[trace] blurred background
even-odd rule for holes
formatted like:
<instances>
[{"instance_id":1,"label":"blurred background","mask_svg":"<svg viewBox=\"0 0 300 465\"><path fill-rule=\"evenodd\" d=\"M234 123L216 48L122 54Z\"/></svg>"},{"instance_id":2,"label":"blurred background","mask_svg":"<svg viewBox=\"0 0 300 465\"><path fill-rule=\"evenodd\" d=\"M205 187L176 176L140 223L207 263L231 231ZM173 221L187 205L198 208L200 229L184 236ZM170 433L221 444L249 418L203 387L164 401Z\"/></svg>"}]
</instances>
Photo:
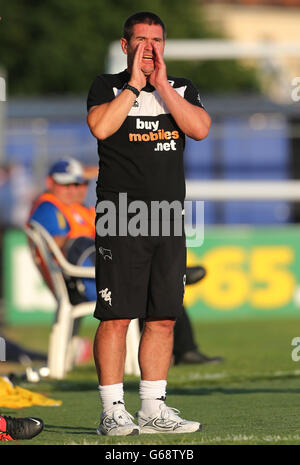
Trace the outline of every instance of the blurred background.
<instances>
[{"instance_id":1,"label":"blurred background","mask_svg":"<svg viewBox=\"0 0 300 465\"><path fill-rule=\"evenodd\" d=\"M185 160L188 199L204 200L205 238L202 246L189 248L188 264L203 264L207 269L207 279L187 289L185 303L193 320L298 316L300 301L299 283L300 275L299 255L300 143L300 0L159 1L127 0L91 0L83 3L79 0L45 0L11 0L2 4L0 14L0 223L1 248L0 291L1 325L30 324L52 321L55 303L33 267L22 229L33 199L43 188L48 166L60 157L72 156L87 164L98 164L95 138L91 136L86 123L86 96L94 77L102 72L123 70L123 59L118 42L125 19L134 12L151 9L165 20L168 33L166 60L169 74L187 77L197 85L203 102L213 121L209 137L201 142L187 141ZM95 187L92 182L88 202L95 203Z\"/></svg>"}]
</instances>

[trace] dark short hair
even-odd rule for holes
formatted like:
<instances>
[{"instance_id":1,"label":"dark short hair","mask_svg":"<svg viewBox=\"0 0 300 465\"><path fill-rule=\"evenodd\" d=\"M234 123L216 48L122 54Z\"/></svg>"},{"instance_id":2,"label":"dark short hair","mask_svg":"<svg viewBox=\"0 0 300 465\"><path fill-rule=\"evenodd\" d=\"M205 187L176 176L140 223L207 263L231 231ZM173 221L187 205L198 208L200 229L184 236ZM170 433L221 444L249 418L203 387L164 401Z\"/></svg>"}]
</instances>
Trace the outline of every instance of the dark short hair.
<instances>
[{"instance_id":1,"label":"dark short hair","mask_svg":"<svg viewBox=\"0 0 300 465\"><path fill-rule=\"evenodd\" d=\"M160 17L153 13L149 12L138 12L128 17L124 24L123 31L123 37L128 41L131 39L133 27L134 25L139 24L159 25L162 27L164 40L166 37L166 28L164 23L160 18Z\"/></svg>"}]
</instances>

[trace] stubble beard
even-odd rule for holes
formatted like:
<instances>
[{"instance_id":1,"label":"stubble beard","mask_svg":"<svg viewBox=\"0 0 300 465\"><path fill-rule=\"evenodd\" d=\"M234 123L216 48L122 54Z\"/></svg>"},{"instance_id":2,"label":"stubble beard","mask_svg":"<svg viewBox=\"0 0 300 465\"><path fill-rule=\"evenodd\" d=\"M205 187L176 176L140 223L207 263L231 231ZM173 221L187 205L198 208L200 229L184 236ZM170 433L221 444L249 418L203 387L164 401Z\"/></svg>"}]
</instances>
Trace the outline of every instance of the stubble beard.
<instances>
[{"instance_id":1,"label":"stubble beard","mask_svg":"<svg viewBox=\"0 0 300 465\"><path fill-rule=\"evenodd\" d=\"M141 69L142 71L146 77L147 78L149 78L152 73L153 73L154 69L154 67L150 68L152 69L146 68L148 69L142 68Z\"/></svg>"}]
</instances>

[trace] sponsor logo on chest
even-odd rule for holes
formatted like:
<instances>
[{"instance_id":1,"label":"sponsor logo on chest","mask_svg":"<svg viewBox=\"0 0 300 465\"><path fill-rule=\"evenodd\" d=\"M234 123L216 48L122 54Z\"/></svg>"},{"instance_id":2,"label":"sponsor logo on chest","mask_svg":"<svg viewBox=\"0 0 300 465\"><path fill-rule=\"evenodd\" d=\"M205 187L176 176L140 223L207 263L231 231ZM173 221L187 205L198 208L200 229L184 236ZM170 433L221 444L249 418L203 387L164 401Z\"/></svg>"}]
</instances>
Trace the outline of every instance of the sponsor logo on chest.
<instances>
[{"instance_id":1,"label":"sponsor logo on chest","mask_svg":"<svg viewBox=\"0 0 300 465\"><path fill-rule=\"evenodd\" d=\"M159 129L159 120L152 121L148 120L143 120L137 117L136 122L136 129L140 131L144 130L149 132L143 132L129 133L129 142L149 142L158 141L154 147L154 151L169 151L171 150L176 151L177 148L175 140L180 138L179 133L176 129L172 131L161 129ZM169 141L167 142L160 142L162 141Z\"/></svg>"}]
</instances>

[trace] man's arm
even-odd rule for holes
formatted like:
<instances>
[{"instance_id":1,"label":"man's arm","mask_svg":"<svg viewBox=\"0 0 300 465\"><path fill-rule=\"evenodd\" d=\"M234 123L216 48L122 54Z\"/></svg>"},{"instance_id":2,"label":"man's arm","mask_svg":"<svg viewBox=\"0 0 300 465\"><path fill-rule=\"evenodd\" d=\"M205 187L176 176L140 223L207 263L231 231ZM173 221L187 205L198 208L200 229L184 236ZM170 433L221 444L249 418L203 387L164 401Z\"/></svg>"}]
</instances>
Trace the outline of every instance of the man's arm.
<instances>
[{"instance_id":1,"label":"man's arm","mask_svg":"<svg viewBox=\"0 0 300 465\"><path fill-rule=\"evenodd\" d=\"M208 135L211 123L211 119L207 112L204 109L192 104L178 94L170 84L167 78L166 67L162 56L157 46L154 43L155 55L155 69L150 78L150 82L156 89L165 103L180 129L188 136L193 139L198 140L204 139Z\"/></svg>"},{"instance_id":2,"label":"man's arm","mask_svg":"<svg viewBox=\"0 0 300 465\"><path fill-rule=\"evenodd\" d=\"M49 202L42 202L37 208L30 217L29 222L32 218L34 220L43 226L53 238L56 243L61 250L64 247L68 239L68 233L70 228L63 214L58 210L56 206Z\"/></svg>"},{"instance_id":3,"label":"man's arm","mask_svg":"<svg viewBox=\"0 0 300 465\"><path fill-rule=\"evenodd\" d=\"M115 133L121 126L125 120L136 98L135 94L131 90L125 89L115 98L111 101L98 106L92 106L89 111L87 121L89 127L93 135L99 139L103 140ZM140 63L143 55L144 45L140 44L137 48L134 60L133 67L129 84L134 87L139 91L146 85L146 78L141 69Z\"/></svg>"},{"instance_id":4,"label":"man's arm","mask_svg":"<svg viewBox=\"0 0 300 465\"><path fill-rule=\"evenodd\" d=\"M66 244L69 239L67 235L63 236L53 236L53 238L57 245L60 249L64 249L63 248Z\"/></svg>"},{"instance_id":5,"label":"man's arm","mask_svg":"<svg viewBox=\"0 0 300 465\"><path fill-rule=\"evenodd\" d=\"M114 99L110 102L97 106L92 106L89 111L87 118L88 125L93 135L98 139L103 140L115 133L120 128L127 116L136 98L132 91L124 90Z\"/></svg>"},{"instance_id":6,"label":"man's arm","mask_svg":"<svg viewBox=\"0 0 300 465\"><path fill-rule=\"evenodd\" d=\"M195 140L201 140L208 136L211 123L211 119L207 112L204 109L192 104L178 94L173 88L167 80L167 83L156 88L158 92L164 101L177 124L184 134Z\"/></svg>"}]
</instances>

